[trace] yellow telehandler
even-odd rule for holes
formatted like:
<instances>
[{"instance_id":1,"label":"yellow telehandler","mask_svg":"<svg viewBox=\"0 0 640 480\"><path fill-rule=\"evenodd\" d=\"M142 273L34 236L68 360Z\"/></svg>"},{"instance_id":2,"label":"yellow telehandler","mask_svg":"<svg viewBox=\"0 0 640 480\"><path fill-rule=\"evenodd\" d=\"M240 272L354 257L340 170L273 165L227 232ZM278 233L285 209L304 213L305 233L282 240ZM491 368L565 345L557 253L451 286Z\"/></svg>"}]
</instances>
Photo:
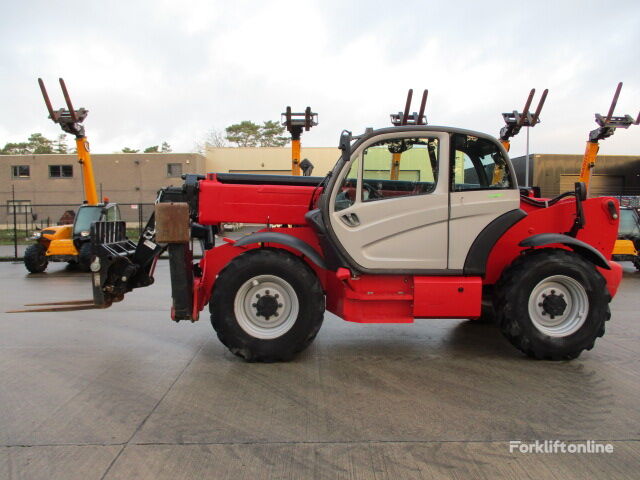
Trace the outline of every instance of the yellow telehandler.
<instances>
[{"instance_id":1,"label":"yellow telehandler","mask_svg":"<svg viewBox=\"0 0 640 480\"><path fill-rule=\"evenodd\" d=\"M108 221L121 219L118 205L106 201L99 203L95 183L92 163L89 151L89 144L82 124L89 112L84 108L74 109L63 78L58 79L68 108L53 111L52 106L43 81L39 77L38 82L51 120L60 125L63 131L74 135L77 149L78 162L81 166L86 200L77 210L72 225L49 226L33 234L32 238L36 242L26 248L24 255L24 265L30 273L40 273L46 269L50 261L78 264L82 270L88 271L91 258L90 226L95 221Z\"/></svg>"}]
</instances>

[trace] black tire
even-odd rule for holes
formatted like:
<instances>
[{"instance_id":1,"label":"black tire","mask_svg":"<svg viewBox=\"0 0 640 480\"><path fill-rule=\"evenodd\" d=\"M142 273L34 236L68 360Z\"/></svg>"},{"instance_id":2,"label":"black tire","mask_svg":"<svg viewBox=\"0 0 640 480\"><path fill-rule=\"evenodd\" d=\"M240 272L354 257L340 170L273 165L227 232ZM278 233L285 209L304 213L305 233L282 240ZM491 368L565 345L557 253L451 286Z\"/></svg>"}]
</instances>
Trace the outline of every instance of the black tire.
<instances>
[{"instance_id":1,"label":"black tire","mask_svg":"<svg viewBox=\"0 0 640 480\"><path fill-rule=\"evenodd\" d=\"M593 265L574 252L557 249L541 249L522 255L506 269L496 287L496 312L498 324L506 338L517 348L529 356L537 359L562 360L577 358L583 350L591 350L597 338L604 334L606 321L610 318L609 303L611 299L606 288L606 282ZM560 285L559 292L566 292L557 294L554 285ZM577 313L582 308L582 315ZM551 324L559 322L557 326Z\"/></svg>"},{"instance_id":2,"label":"black tire","mask_svg":"<svg viewBox=\"0 0 640 480\"><path fill-rule=\"evenodd\" d=\"M635 256L633 260L633 264L636 269L636 270L640 271L640 256Z\"/></svg>"},{"instance_id":3,"label":"black tire","mask_svg":"<svg viewBox=\"0 0 640 480\"><path fill-rule=\"evenodd\" d=\"M90 265L93 257L92 246L90 242L83 242L80 247L78 257L78 265L81 271L86 272L90 272Z\"/></svg>"},{"instance_id":4,"label":"black tire","mask_svg":"<svg viewBox=\"0 0 640 480\"><path fill-rule=\"evenodd\" d=\"M497 323L495 310L492 304L482 304L481 311L481 317L470 320L472 322L476 324L489 325L494 325Z\"/></svg>"},{"instance_id":5,"label":"black tire","mask_svg":"<svg viewBox=\"0 0 640 480\"><path fill-rule=\"evenodd\" d=\"M48 263L46 255L46 247L40 243L36 243L27 247L24 254L24 264L28 271L32 273L40 273L46 270Z\"/></svg>"},{"instance_id":6,"label":"black tire","mask_svg":"<svg viewBox=\"0 0 640 480\"><path fill-rule=\"evenodd\" d=\"M316 336L322 324L325 307L324 295L321 284L312 269L302 260L286 251L266 248L252 250L235 258L221 271L215 284L210 304L211 322L221 342L234 354L248 361L265 362L288 361L309 346ZM278 312L272 313L276 307Z\"/></svg>"}]
</instances>

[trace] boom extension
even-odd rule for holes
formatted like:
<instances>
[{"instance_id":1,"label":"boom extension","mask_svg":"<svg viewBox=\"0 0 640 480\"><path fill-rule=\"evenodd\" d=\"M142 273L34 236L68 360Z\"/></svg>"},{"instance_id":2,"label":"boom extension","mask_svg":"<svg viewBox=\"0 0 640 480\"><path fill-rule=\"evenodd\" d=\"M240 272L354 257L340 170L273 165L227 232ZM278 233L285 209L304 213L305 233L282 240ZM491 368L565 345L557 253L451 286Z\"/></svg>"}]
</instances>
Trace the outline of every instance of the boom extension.
<instances>
[{"instance_id":1,"label":"boom extension","mask_svg":"<svg viewBox=\"0 0 640 480\"><path fill-rule=\"evenodd\" d=\"M40 77L38 81L50 118L54 123L59 124L63 131L75 136L78 159L82 169L85 194L88 205L97 205L99 202L95 182L92 163L89 151L89 144L86 137L83 122L86 118L88 114L88 110L81 108L77 110L73 107L66 85L63 79L59 78L61 89L68 109L62 108L58 110L54 110L43 81Z\"/></svg>"},{"instance_id":2,"label":"boom extension","mask_svg":"<svg viewBox=\"0 0 640 480\"><path fill-rule=\"evenodd\" d=\"M415 125L427 125L427 119L424 113L425 111L428 94L428 90L426 88L423 92L419 112L409 113L411 106L413 93L413 89L409 89L408 92L404 112L400 112L390 115L391 122L394 126ZM392 152L391 170L390 177L391 180L398 180L399 176L401 158L402 152Z\"/></svg>"},{"instance_id":3,"label":"boom extension","mask_svg":"<svg viewBox=\"0 0 640 480\"><path fill-rule=\"evenodd\" d=\"M544 90L534 113L533 114L529 111L535 92L535 87L530 92L523 109L522 114L516 110L512 112L504 113L502 115L506 125L500 131L500 142L508 152L510 148L510 138L518 134L522 127L533 127L540 122L539 116L546 100L548 93L548 89Z\"/></svg>"},{"instance_id":4,"label":"boom extension","mask_svg":"<svg viewBox=\"0 0 640 480\"><path fill-rule=\"evenodd\" d=\"M610 107L606 116L595 113L595 120L599 127L591 131L589 134L581 167L579 181L584 183L588 191L592 171L595 165L599 148L599 141L612 136L617 128L622 128L627 129L632 125L636 125L640 124L640 111L635 119L629 115L619 116L613 116L621 90L623 83L619 81L613 98Z\"/></svg>"},{"instance_id":5,"label":"boom extension","mask_svg":"<svg viewBox=\"0 0 640 480\"><path fill-rule=\"evenodd\" d=\"M286 112L281 114L281 124L290 132L292 141L292 175L299 176L303 166L300 161L301 135L303 131L309 131L311 127L318 125L318 114L311 111L311 107L306 107L305 112L299 113L292 113L291 106L286 106Z\"/></svg>"}]
</instances>

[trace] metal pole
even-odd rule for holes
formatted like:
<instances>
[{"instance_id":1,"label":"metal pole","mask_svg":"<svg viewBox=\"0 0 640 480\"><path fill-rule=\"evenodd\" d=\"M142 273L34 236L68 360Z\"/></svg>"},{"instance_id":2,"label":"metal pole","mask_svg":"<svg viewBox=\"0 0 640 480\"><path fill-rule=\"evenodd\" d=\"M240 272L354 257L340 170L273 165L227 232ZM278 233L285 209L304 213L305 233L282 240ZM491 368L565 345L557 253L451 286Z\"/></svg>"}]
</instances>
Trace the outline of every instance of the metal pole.
<instances>
[{"instance_id":1,"label":"metal pole","mask_svg":"<svg viewBox=\"0 0 640 480\"><path fill-rule=\"evenodd\" d=\"M525 169L525 186L528 187L530 186L529 179L529 126L527 126L526 129L526 148Z\"/></svg>"},{"instance_id":2,"label":"metal pole","mask_svg":"<svg viewBox=\"0 0 640 480\"><path fill-rule=\"evenodd\" d=\"M18 257L17 246L17 215L16 211L15 192L15 187L12 183L12 194L13 212L14 234L14 259L18 260L17 259Z\"/></svg>"}]
</instances>

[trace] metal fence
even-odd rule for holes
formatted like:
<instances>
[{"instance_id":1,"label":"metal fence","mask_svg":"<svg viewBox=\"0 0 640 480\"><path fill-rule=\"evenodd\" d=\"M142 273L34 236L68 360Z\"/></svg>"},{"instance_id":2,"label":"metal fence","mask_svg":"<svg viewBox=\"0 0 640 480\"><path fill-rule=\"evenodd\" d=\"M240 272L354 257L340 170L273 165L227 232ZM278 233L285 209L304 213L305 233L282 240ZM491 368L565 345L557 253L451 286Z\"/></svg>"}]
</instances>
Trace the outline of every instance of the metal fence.
<instances>
[{"instance_id":1,"label":"metal fence","mask_svg":"<svg viewBox=\"0 0 640 480\"><path fill-rule=\"evenodd\" d=\"M50 226L69 224L73 223L78 206L77 204L33 204L21 201L9 201L0 205L0 257L19 257L20 246L29 243L29 239L34 232ZM118 203L122 220L126 221L129 235L138 237L154 210L154 203Z\"/></svg>"}]
</instances>

